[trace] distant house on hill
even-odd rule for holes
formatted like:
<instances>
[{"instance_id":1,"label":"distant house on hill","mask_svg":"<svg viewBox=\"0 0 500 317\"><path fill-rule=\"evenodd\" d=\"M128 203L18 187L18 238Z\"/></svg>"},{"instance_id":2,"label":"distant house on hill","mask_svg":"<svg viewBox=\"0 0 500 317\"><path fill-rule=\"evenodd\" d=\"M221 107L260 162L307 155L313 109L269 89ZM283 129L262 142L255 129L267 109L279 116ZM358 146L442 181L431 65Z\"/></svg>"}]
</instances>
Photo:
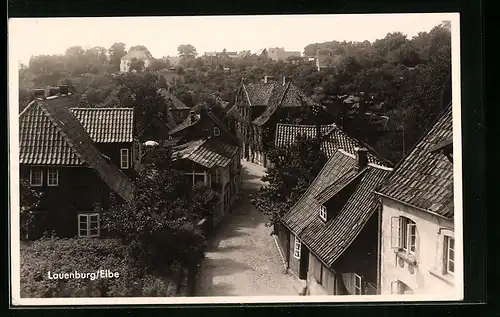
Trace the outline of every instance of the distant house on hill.
<instances>
[{"instance_id":1,"label":"distant house on hill","mask_svg":"<svg viewBox=\"0 0 500 317\"><path fill-rule=\"evenodd\" d=\"M285 49L281 47L281 48L275 47L277 48L269 48L267 52L267 53L268 58L270 58L275 61L286 60L290 57L301 57L301 52L299 51L285 51Z\"/></svg>"},{"instance_id":2,"label":"distant house on hill","mask_svg":"<svg viewBox=\"0 0 500 317\"><path fill-rule=\"evenodd\" d=\"M129 72L132 59L136 58L136 59L145 61L144 62L144 67L148 67L152 62L153 61L153 57L147 52L143 50L134 49L134 50L129 51L126 55L122 57L120 65L120 71L123 72Z\"/></svg>"}]
</instances>

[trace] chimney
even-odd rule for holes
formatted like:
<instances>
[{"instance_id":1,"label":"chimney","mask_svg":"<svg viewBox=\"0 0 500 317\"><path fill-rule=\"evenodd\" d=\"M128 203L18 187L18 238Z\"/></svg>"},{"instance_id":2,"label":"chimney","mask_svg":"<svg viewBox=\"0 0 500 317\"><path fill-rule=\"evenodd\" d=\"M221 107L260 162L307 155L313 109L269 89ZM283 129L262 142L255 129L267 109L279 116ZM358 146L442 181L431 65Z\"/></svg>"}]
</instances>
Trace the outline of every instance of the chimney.
<instances>
[{"instance_id":1,"label":"chimney","mask_svg":"<svg viewBox=\"0 0 500 317\"><path fill-rule=\"evenodd\" d=\"M272 76L264 76L264 83L268 83L270 78L271 80L272 78Z\"/></svg>"},{"instance_id":2,"label":"chimney","mask_svg":"<svg viewBox=\"0 0 500 317\"><path fill-rule=\"evenodd\" d=\"M283 76L283 86L284 86L289 82L291 81L291 77L289 76Z\"/></svg>"},{"instance_id":3,"label":"chimney","mask_svg":"<svg viewBox=\"0 0 500 317\"><path fill-rule=\"evenodd\" d=\"M356 153L356 157L358 165L358 167L360 170L366 167L368 164L367 150L366 148L362 148L356 147L355 149Z\"/></svg>"},{"instance_id":4,"label":"chimney","mask_svg":"<svg viewBox=\"0 0 500 317\"><path fill-rule=\"evenodd\" d=\"M45 89L35 89L34 92L34 98L36 99L41 98L41 99L45 98Z\"/></svg>"},{"instance_id":5,"label":"chimney","mask_svg":"<svg viewBox=\"0 0 500 317\"><path fill-rule=\"evenodd\" d=\"M69 89L67 85L60 85L59 88L59 93L62 95L68 95L69 91Z\"/></svg>"},{"instance_id":6,"label":"chimney","mask_svg":"<svg viewBox=\"0 0 500 317\"><path fill-rule=\"evenodd\" d=\"M192 109L190 112L190 122L193 123L194 123L196 119L195 117L195 113Z\"/></svg>"}]
</instances>

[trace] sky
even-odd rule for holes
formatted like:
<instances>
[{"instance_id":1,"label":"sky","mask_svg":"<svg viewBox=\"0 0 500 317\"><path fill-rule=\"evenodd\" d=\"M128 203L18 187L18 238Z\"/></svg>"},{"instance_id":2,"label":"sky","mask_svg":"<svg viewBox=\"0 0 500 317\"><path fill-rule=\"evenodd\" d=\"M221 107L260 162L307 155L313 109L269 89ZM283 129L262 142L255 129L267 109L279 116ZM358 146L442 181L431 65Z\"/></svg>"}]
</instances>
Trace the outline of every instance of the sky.
<instances>
[{"instance_id":1,"label":"sky","mask_svg":"<svg viewBox=\"0 0 500 317\"><path fill-rule=\"evenodd\" d=\"M192 44L200 55L207 51L232 51L249 50L256 52L263 48L276 47L283 47L287 50L303 52L305 45L335 40L342 41L372 41L384 37L390 32L400 31L410 37L422 32L429 31L444 20L452 20L452 14L426 13L428 14L377 14L355 15L296 15L252 16L214 16L91 18L46 18L10 19L8 25L8 35L11 57L26 64L32 55L49 54L63 54L68 47L79 45L87 48L98 46L108 48L115 42L124 42L127 49L135 45L145 45L154 57L177 56L177 47L181 44Z\"/></svg>"}]
</instances>

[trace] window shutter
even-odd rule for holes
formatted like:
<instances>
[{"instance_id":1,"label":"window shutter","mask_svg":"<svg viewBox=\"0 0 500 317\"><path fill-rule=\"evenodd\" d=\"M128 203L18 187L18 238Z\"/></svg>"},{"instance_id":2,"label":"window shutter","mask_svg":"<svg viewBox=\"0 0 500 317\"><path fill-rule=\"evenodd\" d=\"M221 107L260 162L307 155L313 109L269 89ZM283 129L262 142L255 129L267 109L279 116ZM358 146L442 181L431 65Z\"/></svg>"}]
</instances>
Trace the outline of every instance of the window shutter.
<instances>
[{"instance_id":1,"label":"window shutter","mask_svg":"<svg viewBox=\"0 0 500 317\"><path fill-rule=\"evenodd\" d=\"M419 237L417 229L416 224L412 222L412 223L409 224L409 232L412 232L414 229L415 235L415 258L418 254L419 248Z\"/></svg>"},{"instance_id":2,"label":"window shutter","mask_svg":"<svg viewBox=\"0 0 500 317\"><path fill-rule=\"evenodd\" d=\"M391 294L399 294L399 283L398 281L395 281L391 282Z\"/></svg>"},{"instance_id":3,"label":"window shutter","mask_svg":"<svg viewBox=\"0 0 500 317\"><path fill-rule=\"evenodd\" d=\"M396 248L396 249L401 247L400 227L400 217L391 217L391 248Z\"/></svg>"}]
</instances>

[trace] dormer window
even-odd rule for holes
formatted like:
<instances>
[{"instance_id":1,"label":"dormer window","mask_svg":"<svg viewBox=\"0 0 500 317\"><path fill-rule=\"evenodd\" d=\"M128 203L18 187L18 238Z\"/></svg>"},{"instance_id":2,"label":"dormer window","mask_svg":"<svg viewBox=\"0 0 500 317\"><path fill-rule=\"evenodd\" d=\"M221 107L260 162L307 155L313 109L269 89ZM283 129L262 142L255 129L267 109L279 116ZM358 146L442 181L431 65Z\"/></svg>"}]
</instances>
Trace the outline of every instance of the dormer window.
<instances>
[{"instance_id":1,"label":"dormer window","mask_svg":"<svg viewBox=\"0 0 500 317\"><path fill-rule=\"evenodd\" d=\"M216 136L220 136L220 129L218 127L214 127L213 132L215 137Z\"/></svg>"},{"instance_id":2,"label":"dormer window","mask_svg":"<svg viewBox=\"0 0 500 317\"><path fill-rule=\"evenodd\" d=\"M327 220L327 208L325 206L321 205L319 211L319 216L322 220L326 222Z\"/></svg>"}]
</instances>

